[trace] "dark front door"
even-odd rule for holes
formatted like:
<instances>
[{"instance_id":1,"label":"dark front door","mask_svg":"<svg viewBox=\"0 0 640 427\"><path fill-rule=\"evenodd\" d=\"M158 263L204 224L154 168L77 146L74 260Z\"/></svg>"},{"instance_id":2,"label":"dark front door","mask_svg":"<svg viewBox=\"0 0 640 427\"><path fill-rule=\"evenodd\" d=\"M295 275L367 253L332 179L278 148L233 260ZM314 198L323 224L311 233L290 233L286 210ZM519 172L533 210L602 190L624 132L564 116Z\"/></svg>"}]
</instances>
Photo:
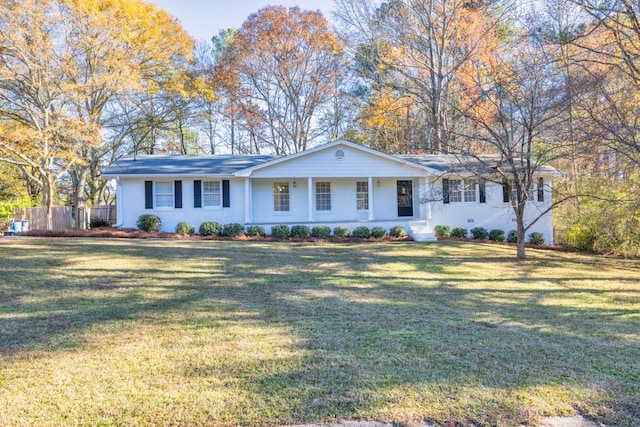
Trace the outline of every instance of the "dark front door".
<instances>
[{"instance_id":1,"label":"dark front door","mask_svg":"<svg viewBox=\"0 0 640 427\"><path fill-rule=\"evenodd\" d=\"M398 216L400 217L413 216L413 208L412 185L412 180L397 180L397 196Z\"/></svg>"}]
</instances>

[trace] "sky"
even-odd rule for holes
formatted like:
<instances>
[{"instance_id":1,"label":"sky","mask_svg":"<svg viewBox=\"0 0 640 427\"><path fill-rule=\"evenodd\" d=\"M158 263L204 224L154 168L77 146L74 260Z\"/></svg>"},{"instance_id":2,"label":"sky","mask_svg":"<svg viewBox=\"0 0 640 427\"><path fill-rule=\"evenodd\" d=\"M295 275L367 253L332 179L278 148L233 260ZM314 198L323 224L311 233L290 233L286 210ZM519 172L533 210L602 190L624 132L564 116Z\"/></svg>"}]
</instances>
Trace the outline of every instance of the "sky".
<instances>
[{"instance_id":1,"label":"sky","mask_svg":"<svg viewBox=\"0 0 640 427\"><path fill-rule=\"evenodd\" d=\"M251 14L268 5L282 5L288 7L298 6L305 10L320 10L330 20L333 5L331 0L206 0L150 0L177 18L188 33L196 39L204 39L209 40L212 36L217 34L220 29L240 27L246 18Z\"/></svg>"}]
</instances>

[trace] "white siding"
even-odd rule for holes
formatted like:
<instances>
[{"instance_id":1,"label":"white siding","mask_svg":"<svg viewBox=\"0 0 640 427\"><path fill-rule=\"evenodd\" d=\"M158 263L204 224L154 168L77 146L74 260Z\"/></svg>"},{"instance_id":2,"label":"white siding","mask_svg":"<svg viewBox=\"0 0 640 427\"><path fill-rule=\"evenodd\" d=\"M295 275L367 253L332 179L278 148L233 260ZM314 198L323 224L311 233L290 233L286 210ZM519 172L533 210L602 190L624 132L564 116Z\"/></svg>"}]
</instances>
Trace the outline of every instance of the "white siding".
<instances>
[{"instance_id":1,"label":"white siding","mask_svg":"<svg viewBox=\"0 0 640 427\"><path fill-rule=\"evenodd\" d=\"M476 227L483 227L488 230L499 229L506 233L516 228L515 216L510 202L503 202L503 192L501 184L486 182L486 203L472 202L465 202L444 204L441 200L442 180L432 181L433 190L428 194L439 201L431 202L432 225L447 225L451 227L461 227L469 230ZM551 205L551 195L548 186L549 180L545 178L545 193L543 202L537 202L537 194L534 194L534 200L527 200L525 211L525 225L532 221ZM552 213L547 213L527 231L527 236L533 232L539 232L543 234L546 242L551 243L553 239Z\"/></svg>"},{"instance_id":2,"label":"white siding","mask_svg":"<svg viewBox=\"0 0 640 427\"><path fill-rule=\"evenodd\" d=\"M145 209L145 179L126 179L122 178L119 183L122 187L121 198L118 203L122 213L122 217L119 221L120 226L124 228L136 228L138 217L144 214L154 214L160 217L162 222L161 230L167 232L174 232L178 222L184 221L194 225L197 230L202 222L209 221L215 221L221 224L236 222L244 223L244 181L240 179L230 179L230 208L214 207L194 208L194 179L182 179L182 199L183 207L179 209L173 208ZM161 181L173 181L177 179L170 177L159 179ZM196 178L202 180L220 180L220 178Z\"/></svg>"},{"instance_id":3,"label":"white siding","mask_svg":"<svg viewBox=\"0 0 640 427\"><path fill-rule=\"evenodd\" d=\"M425 170L419 167L388 159L343 145L338 145L330 148L281 162L274 165L258 169L252 173L251 177L260 178L282 178L321 177L339 178L344 177L366 177L370 176L381 177L417 177L425 175ZM335 153L341 149L345 156L338 160Z\"/></svg>"},{"instance_id":4,"label":"white siding","mask_svg":"<svg viewBox=\"0 0 640 427\"><path fill-rule=\"evenodd\" d=\"M356 201L356 181L367 181L366 177L360 178L320 178L312 179L311 193L309 193L308 182L307 178L285 179L252 179L253 191L253 221L257 223L309 223L309 194L311 194L312 209L311 216L313 222L367 221L368 217L368 211L358 211ZM412 217L398 217L396 179L388 178L373 179L373 187L368 189L373 195L373 209L374 219L383 221L396 219L405 220ZM288 182L290 190L290 212L274 212L273 188L274 182ZM315 205L315 182L331 182L331 189L332 207L331 211L317 211ZM414 180L414 214L419 216L420 206L417 197L417 180ZM296 186L292 187L295 180Z\"/></svg>"}]
</instances>

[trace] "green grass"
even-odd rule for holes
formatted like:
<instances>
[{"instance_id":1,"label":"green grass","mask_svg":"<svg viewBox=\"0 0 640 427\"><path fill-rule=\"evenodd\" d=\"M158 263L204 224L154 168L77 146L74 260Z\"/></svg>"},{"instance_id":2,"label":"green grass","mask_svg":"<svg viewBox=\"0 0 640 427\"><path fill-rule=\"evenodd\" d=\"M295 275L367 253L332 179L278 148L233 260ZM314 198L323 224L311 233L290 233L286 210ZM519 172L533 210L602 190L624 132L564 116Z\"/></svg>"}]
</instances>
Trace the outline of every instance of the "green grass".
<instances>
[{"instance_id":1,"label":"green grass","mask_svg":"<svg viewBox=\"0 0 640 427\"><path fill-rule=\"evenodd\" d=\"M582 414L610 425L640 425L640 267L638 261L529 249L527 262L514 261L514 248L497 245L451 242L432 244L400 243L333 244L167 240L52 239L0 239L0 425L280 425L353 419L380 420L410 425L427 419L439 424L512 426L535 422L542 416Z\"/></svg>"}]
</instances>

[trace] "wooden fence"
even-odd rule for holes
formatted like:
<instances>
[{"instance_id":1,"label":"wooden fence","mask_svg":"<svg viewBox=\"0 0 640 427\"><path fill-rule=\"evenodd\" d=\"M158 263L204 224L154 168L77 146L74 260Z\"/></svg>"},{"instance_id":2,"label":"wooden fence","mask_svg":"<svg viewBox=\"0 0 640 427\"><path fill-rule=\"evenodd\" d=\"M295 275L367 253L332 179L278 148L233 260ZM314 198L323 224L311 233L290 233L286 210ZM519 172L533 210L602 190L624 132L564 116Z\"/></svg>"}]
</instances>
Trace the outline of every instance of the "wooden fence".
<instances>
[{"instance_id":1,"label":"wooden fence","mask_svg":"<svg viewBox=\"0 0 640 427\"><path fill-rule=\"evenodd\" d=\"M101 218L113 225L117 222L116 212L117 210L115 205L102 205L85 208L80 208L79 213L80 221L74 221L74 213L72 207L52 207L52 224L53 230L62 230L75 227L77 223L82 228L88 228L90 219ZM46 208L14 208L14 221L29 221L28 229L35 230L45 230L47 225L46 212Z\"/></svg>"}]
</instances>

